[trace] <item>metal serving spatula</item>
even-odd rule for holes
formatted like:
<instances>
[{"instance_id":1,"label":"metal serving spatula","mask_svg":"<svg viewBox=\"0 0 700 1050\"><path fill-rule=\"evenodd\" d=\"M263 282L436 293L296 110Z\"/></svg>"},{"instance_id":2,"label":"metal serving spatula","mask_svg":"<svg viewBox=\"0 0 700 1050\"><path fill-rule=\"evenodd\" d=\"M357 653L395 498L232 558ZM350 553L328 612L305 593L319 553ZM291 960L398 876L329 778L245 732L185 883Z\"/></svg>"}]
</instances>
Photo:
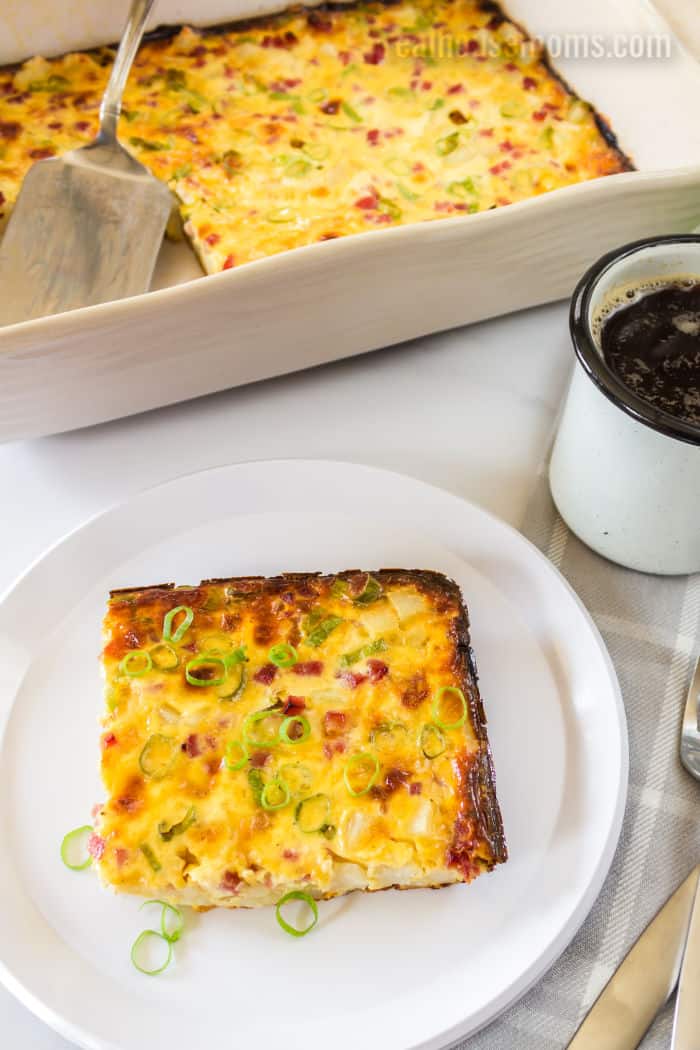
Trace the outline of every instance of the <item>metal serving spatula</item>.
<instances>
[{"instance_id":1,"label":"metal serving spatula","mask_svg":"<svg viewBox=\"0 0 700 1050\"><path fill-rule=\"evenodd\" d=\"M27 174L0 246L0 324L5 325L142 293L148 289L173 199L166 185L158 181L118 143L116 132L123 90L154 0L132 0L130 12L100 109L100 130L93 143L58 157L37 161Z\"/></svg>"}]
</instances>

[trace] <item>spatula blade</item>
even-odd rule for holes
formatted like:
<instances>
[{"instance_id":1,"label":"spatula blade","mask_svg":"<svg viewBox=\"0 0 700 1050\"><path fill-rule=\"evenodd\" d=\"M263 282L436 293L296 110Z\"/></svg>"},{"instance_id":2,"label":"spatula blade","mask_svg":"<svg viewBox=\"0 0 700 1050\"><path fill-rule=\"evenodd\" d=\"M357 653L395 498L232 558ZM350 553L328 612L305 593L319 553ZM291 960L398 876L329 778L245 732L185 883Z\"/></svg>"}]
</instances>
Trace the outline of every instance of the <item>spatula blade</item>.
<instances>
[{"instance_id":1,"label":"spatula blade","mask_svg":"<svg viewBox=\"0 0 700 1050\"><path fill-rule=\"evenodd\" d=\"M85 149L35 163L27 174L0 246L0 326L138 294L148 289L172 203L171 192L134 161L117 146L120 157L115 167L105 167L104 151Z\"/></svg>"}]
</instances>

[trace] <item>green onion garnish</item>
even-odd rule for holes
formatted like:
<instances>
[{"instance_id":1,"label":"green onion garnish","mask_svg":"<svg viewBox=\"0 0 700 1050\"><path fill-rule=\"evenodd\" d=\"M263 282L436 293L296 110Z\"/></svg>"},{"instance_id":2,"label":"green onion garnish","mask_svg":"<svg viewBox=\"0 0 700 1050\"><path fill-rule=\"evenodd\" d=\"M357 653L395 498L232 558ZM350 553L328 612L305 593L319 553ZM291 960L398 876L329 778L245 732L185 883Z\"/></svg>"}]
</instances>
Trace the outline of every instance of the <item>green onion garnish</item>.
<instances>
[{"instance_id":1,"label":"green onion garnish","mask_svg":"<svg viewBox=\"0 0 700 1050\"><path fill-rule=\"evenodd\" d=\"M353 600L354 604L359 605L366 605L372 603L382 596L382 588L380 583L368 573L367 578L361 591Z\"/></svg>"},{"instance_id":2,"label":"green onion garnish","mask_svg":"<svg viewBox=\"0 0 700 1050\"><path fill-rule=\"evenodd\" d=\"M129 140L131 144L139 148L149 151L158 151L167 150L169 147L169 143L152 140L147 140L141 137L136 136L132 136Z\"/></svg>"},{"instance_id":3,"label":"green onion garnish","mask_svg":"<svg viewBox=\"0 0 700 1050\"><path fill-rule=\"evenodd\" d=\"M459 133L456 131L448 135L438 139L435 144L435 148L437 153L442 156L448 155L456 150L459 144Z\"/></svg>"},{"instance_id":4,"label":"green onion garnish","mask_svg":"<svg viewBox=\"0 0 700 1050\"><path fill-rule=\"evenodd\" d=\"M226 662L220 657L205 653L193 658L186 664L185 675L187 681L191 686L203 687L218 686L224 683L227 672ZM195 673L199 668L204 669L209 668L210 670L216 667L220 669L220 675L212 676L206 672L208 676L204 677Z\"/></svg>"},{"instance_id":5,"label":"green onion garnish","mask_svg":"<svg viewBox=\"0 0 700 1050\"><path fill-rule=\"evenodd\" d=\"M161 936L172 944L176 943L180 938L184 930L184 918L181 911L178 907L160 899L152 899L143 902L140 907L140 910L149 905L157 904L161 906ZM175 917L176 921L176 925L172 929L168 929L167 922L167 917L168 913L172 913Z\"/></svg>"},{"instance_id":6,"label":"green onion garnish","mask_svg":"<svg viewBox=\"0 0 700 1050\"><path fill-rule=\"evenodd\" d=\"M386 651L389 647L383 638L378 638L356 650L343 654L340 659L340 667L349 667L363 659L366 659L380 652Z\"/></svg>"},{"instance_id":7,"label":"green onion garnish","mask_svg":"<svg viewBox=\"0 0 700 1050\"><path fill-rule=\"evenodd\" d=\"M230 701L236 699L243 691L247 683L248 674L245 665L241 663L230 665L228 659L224 656L224 663L229 669L228 680L225 686L225 691L218 694L220 700Z\"/></svg>"},{"instance_id":8,"label":"green onion garnish","mask_svg":"<svg viewBox=\"0 0 700 1050\"><path fill-rule=\"evenodd\" d=\"M227 653L223 652L222 657L228 669L233 666L234 666L242 662L247 662L248 658L246 648L245 646L240 646Z\"/></svg>"},{"instance_id":9,"label":"green onion garnish","mask_svg":"<svg viewBox=\"0 0 700 1050\"><path fill-rule=\"evenodd\" d=\"M275 724L274 735L266 736L261 739L252 735L256 726L268 719L281 719L281 707L277 705L259 711L249 713L244 720L242 728L243 741L250 748L259 748L266 749L278 746L279 725Z\"/></svg>"},{"instance_id":10,"label":"green onion garnish","mask_svg":"<svg viewBox=\"0 0 700 1050\"><path fill-rule=\"evenodd\" d=\"M396 185L399 192L404 198L410 201L414 201L420 199L420 195L415 193L403 184L397 181Z\"/></svg>"},{"instance_id":11,"label":"green onion garnish","mask_svg":"<svg viewBox=\"0 0 700 1050\"><path fill-rule=\"evenodd\" d=\"M297 650L291 645L286 643L280 643L270 648L268 655L269 661L279 668L284 669L292 667L299 659Z\"/></svg>"},{"instance_id":12,"label":"green onion garnish","mask_svg":"<svg viewBox=\"0 0 700 1050\"><path fill-rule=\"evenodd\" d=\"M288 164L285 168L285 175L295 178L300 178L306 175L310 171L312 170L312 165L309 161L299 158Z\"/></svg>"},{"instance_id":13,"label":"green onion garnish","mask_svg":"<svg viewBox=\"0 0 700 1050\"><path fill-rule=\"evenodd\" d=\"M82 837L93 833L93 827L89 825L85 825L68 832L64 837L61 843L60 850L61 859L66 867L73 871L80 871L85 869L91 865L92 861L92 857L88 854L86 859L77 863L72 863L69 857L74 843Z\"/></svg>"},{"instance_id":14,"label":"green onion garnish","mask_svg":"<svg viewBox=\"0 0 700 1050\"><path fill-rule=\"evenodd\" d=\"M416 94L411 90L401 86L396 86L388 89L388 94L398 97L407 98L413 98Z\"/></svg>"},{"instance_id":15,"label":"green onion garnish","mask_svg":"<svg viewBox=\"0 0 700 1050\"><path fill-rule=\"evenodd\" d=\"M304 799L297 804L294 815L295 823L303 833L309 834L321 831L328 825L328 818L330 814L331 801L328 795L320 793Z\"/></svg>"},{"instance_id":16,"label":"green onion garnish","mask_svg":"<svg viewBox=\"0 0 700 1050\"><path fill-rule=\"evenodd\" d=\"M298 744L306 741L310 737L311 729L308 719L302 715L293 715L285 718L282 723L279 730L279 738L283 743L294 744ZM290 730L294 724L299 726L301 730L298 735L290 736Z\"/></svg>"},{"instance_id":17,"label":"green onion garnish","mask_svg":"<svg viewBox=\"0 0 700 1050\"><path fill-rule=\"evenodd\" d=\"M172 959L173 951L173 944L171 940L158 931L152 930L144 930L136 939L131 950L131 961L135 968L140 972L146 975L153 976L162 973L169 965ZM149 969L141 965L138 961L138 957L141 947L149 937L154 937L163 941L167 946L167 955L165 961L158 967Z\"/></svg>"},{"instance_id":18,"label":"green onion garnish","mask_svg":"<svg viewBox=\"0 0 700 1050\"><path fill-rule=\"evenodd\" d=\"M370 735L370 741L380 752L388 752L396 750L406 738L407 728L402 722L396 721L391 721L379 724L372 731Z\"/></svg>"},{"instance_id":19,"label":"green onion garnish","mask_svg":"<svg viewBox=\"0 0 700 1050\"><path fill-rule=\"evenodd\" d=\"M121 659L119 666L119 671L131 677L139 677L145 674L151 670L153 666L153 662L150 653L142 649L136 649L129 652Z\"/></svg>"},{"instance_id":20,"label":"green onion garnish","mask_svg":"<svg viewBox=\"0 0 700 1050\"><path fill-rule=\"evenodd\" d=\"M254 800L257 805L261 805L261 799L264 786L264 780L260 769L256 768L252 768L248 770L248 781Z\"/></svg>"},{"instance_id":21,"label":"green onion garnish","mask_svg":"<svg viewBox=\"0 0 700 1050\"><path fill-rule=\"evenodd\" d=\"M400 220L402 213L401 208L393 201L388 198L380 197L378 199L379 210L389 216L394 221Z\"/></svg>"},{"instance_id":22,"label":"green onion garnish","mask_svg":"<svg viewBox=\"0 0 700 1050\"><path fill-rule=\"evenodd\" d=\"M242 769L247 763L249 756L248 750L246 746L243 742L236 740L232 740L227 745L225 753L225 764L228 770L235 771Z\"/></svg>"},{"instance_id":23,"label":"green onion garnish","mask_svg":"<svg viewBox=\"0 0 700 1050\"><path fill-rule=\"evenodd\" d=\"M445 106L445 100L442 98L437 98L432 104L429 108L430 111L435 111Z\"/></svg>"},{"instance_id":24,"label":"green onion garnish","mask_svg":"<svg viewBox=\"0 0 700 1050\"><path fill-rule=\"evenodd\" d=\"M194 618L194 612L190 607L184 606L177 606L168 612L164 618L162 636L164 641L176 644L180 642L191 625ZM184 617L177 628L173 631L173 622L176 616L181 613L184 613Z\"/></svg>"},{"instance_id":25,"label":"green onion garnish","mask_svg":"<svg viewBox=\"0 0 700 1050\"><path fill-rule=\"evenodd\" d=\"M343 773L344 782L349 793L354 797L358 797L369 792L376 782L379 774L380 764L376 756L368 752L361 752L354 755L346 762ZM361 778L358 786L356 777Z\"/></svg>"},{"instance_id":26,"label":"green onion garnish","mask_svg":"<svg viewBox=\"0 0 700 1050\"><path fill-rule=\"evenodd\" d=\"M139 843L139 849L144 856L152 870L156 873L162 869L162 866L153 850L148 843Z\"/></svg>"},{"instance_id":27,"label":"green onion garnish","mask_svg":"<svg viewBox=\"0 0 700 1050\"><path fill-rule=\"evenodd\" d=\"M323 88L316 88L309 93L307 97L308 97L309 101L317 103L321 102L325 100L327 96L327 91Z\"/></svg>"},{"instance_id":28,"label":"green onion garnish","mask_svg":"<svg viewBox=\"0 0 700 1050\"><path fill-rule=\"evenodd\" d=\"M434 698L432 706L432 712L435 724L442 729L449 730L458 728L465 723L467 715L467 704L462 690L457 687L448 686L439 688Z\"/></svg>"},{"instance_id":29,"label":"green onion garnish","mask_svg":"<svg viewBox=\"0 0 700 1050\"><path fill-rule=\"evenodd\" d=\"M146 742L139 756L139 765L142 772L148 777L155 780L164 778L172 767L177 756L177 744L172 738L161 734L153 734Z\"/></svg>"},{"instance_id":30,"label":"green onion garnish","mask_svg":"<svg viewBox=\"0 0 700 1050\"><path fill-rule=\"evenodd\" d=\"M172 838L183 833L197 821L196 810L194 806L190 806L182 820L170 826L165 822L159 822L158 827L158 832L161 839L166 842L171 841Z\"/></svg>"},{"instance_id":31,"label":"green onion garnish","mask_svg":"<svg viewBox=\"0 0 700 1050\"><path fill-rule=\"evenodd\" d=\"M272 811L280 809L287 805L291 798L288 786L279 777L275 777L263 786L260 797L260 804L262 808L268 811Z\"/></svg>"},{"instance_id":32,"label":"green onion garnish","mask_svg":"<svg viewBox=\"0 0 700 1050\"><path fill-rule=\"evenodd\" d=\"M422 727L419 740L420 748L425 757L432 760L442 754L446 749L446 739L442 728L434 723L428 723Z\"/></svg>"},{"instance_id":33,"label":"green onion garnish","mask_svg":"<svg viewBox=\"0 0 700 1050\"><path fill-rule=\"evenodd\" d=\"M463 180L449 183L447 187L447 192L462 199L472 198L477 196L477 190L472 178L468 177Z\"/></svg>"},{"instance_id":34,"label":"green onion garnish","mask_svg":"<svg viewBox=\"0 0 700 1050\"><path fill-rule=\"evenodd\" d=\"M513 100L500 106L500 114L505 118L515 119L525 117L529 112L529 108L524 102L517 100Z\"/></svg>"},{"instance_id":35,"label":"green onion garnish","mask_svg":"<svg viewBox=\"0 0 700 1050\"><path fill-rule=\"evenodd\" d=\"M153 665L157 670L166 671L170 671L176 669L180 663L180 658L173 646L166 642L162 642L154 646L150 651L150 655Z\"/></svg>"},{"instance_id":36,"label":"green onion garnish","mask_svg":"<svg viewBox=\"0 0 700 1050\"><path fill-rule=\"evenodd\" d=\"M350 104L345 101L341 102L341 108L344 113L352 120L357 123L361 123L363 118L359 114Z\"/></svg>"},{"instance_id":37,"label":"green onion garnish","mask_svg":"<svg viewBox=\"0 0 700 1050\"><path fill-rule=\"evenodd\" d=\"M292 798L303 798L307 796L313 782L313 775L309 767L297 762L298 763L288 763L281 766L279 772L281 777L288 786Z\"/></svg>"},{"instance_id":38,"label":"green onion garnish","mask_svg":"<svg viewBox=\"0 0 700 1050\"><path fill-rule=\"evenodd\" d=\"M309 933L317 923L318 919L318 910L316 902L309 894L299 890L295 890L288 893L279 900L276 906L276 916L278 923L285 932L295 937L302 937ZM289 924L281 915L281 908L288 902L293 900L298 900L306 903L311 910L313 917L309 925L304 928L297 928Z\"/></svg>"},{"instance_id":39,"label":"green onion garnish","mask_svg":"<svg viewBox=\"0 0 700 1050\"><path fill-rule=\"evenodd\" d=\"M340 617L335 616L331 616L321 621L306 637L305 640L306 644L316 648L323 644L332 632L345 621Z\"/></svg>"}]
</instances>

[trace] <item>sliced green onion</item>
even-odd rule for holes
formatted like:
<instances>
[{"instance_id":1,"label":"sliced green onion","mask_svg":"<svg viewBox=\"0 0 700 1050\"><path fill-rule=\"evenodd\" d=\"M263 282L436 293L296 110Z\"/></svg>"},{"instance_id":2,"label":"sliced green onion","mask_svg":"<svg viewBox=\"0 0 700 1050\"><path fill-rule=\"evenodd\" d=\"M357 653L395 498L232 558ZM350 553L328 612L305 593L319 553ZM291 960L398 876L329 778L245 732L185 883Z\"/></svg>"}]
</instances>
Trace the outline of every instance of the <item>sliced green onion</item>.
<instances>
[{"instance_id":1,"label":"sliced green onion","mask_svg":"<svg viewBox=\"0 0 700 1050\"><path fill-rule=\"evenodd\" d=\"M395 202L388 198L380 197L378 199L379 210L389 216L394 221L399 221L403 214L401 209Z\"/></svg>"},{"instance_id":2,"label":"sliced green onion","mask_svg":"<svg viewBox=\"0 0 700 1050\"><path fill-rule=\"evenodd\" d=\"M224 662L229 670L228 676L228 680L225 685L225 691L218 694L220 700L231 701L239 697L244 690L248 679L248 673L244 664L240 663L230 666L224 657Z\"/></svg>"},{"instance_id":3,"label":"sliced green onion","mask_svg":"<svg viewBox=\"0 0 700 1050\"><path fill-rule=\"evenodd\" d=\"M184 930L184 918L182 912L178 907L160 899L152 899L143 902L140 907L140 910L147 906L156 904L161 906L161 936L172 944L176 943L180 938ZM174 928L169 930L167 924L167 917L168 913L172 913L175 917L177 924Z\"/></svg>"},{"instance_id":4,"label":"sliced green onion","mask_svg":"<svg viewBox=\"0 0 700 1050\"><path fill-rule=\"evenodd\" d=\"M361 592L353 598L353 602L357 605L367 605L372 603L382 596L382 588L380 583L371 575L367 573L367 579Z\"/></svg>"},{"instance_id":5,"label":"sliced green onion","mask_svg":"<svg viewBox=\"0 0 700 1050\"><path fill-rule=\"evenodd\" d=\"M131 950L131 959L132 963L137 970L145 975L154 976L163 972L169 965L172 959L173 951L173 944L171 940L158 931L152 930L144 930L136 939ZM167 946L167 955L165 960L161 966L149 969L141 965L138 961L139 951L146 940L151 937L155 937L163 941Z\"/></svg>"},{"instance_id":6,"label":"sliced green onion","mask_svg":"<svg viewBox=\"0 0 700 1050\"><path fill-rule=\"evenodd\" d=\"M291 796L288 786L278 776L263 785L260 797L260 803L263 809L269 811L274 811L282 808L289 803Z\"/></svg>"},{"instance_id":7,"label":"sliced green onion","mask_svg":"<svg viewBox=\"0 0 700 1050\"><path fill-rule=\"evenodd\" d=\"M513 100L503 104L500 108L500 112L501 116L507 119L516 119L525 117L529 112L529 108L524 102L517 100Z\"/></svg>"},{"instance_id":8,"label":"sliced green onion","mask_svg":"<svg viewBox=\"0 0 700 1050\"><path fill-rule=\"evenodd\" d=\"M168 150L170 146L169 142L164 142L152 140L147 140L141 137L136 136L132 136L129 140L131 144L139 148L149 151L159 151Z\"/></svg>"},{"instance_id":9,"label":"sliced green onion","mask_svg":"<svg viewBox=\"0 0 700 1050\"><path fill-rule=\"evenodd\" d=\"M272 718L280 719L282 708L278 705L258 711L249 713L244 720L242 728L243 741L250 748L268 749L278 745L279 726L276 727L273 735L260 739L252 735L255 727L266 720Z\"/></svg>"},{"instance_id":10,"label":"sliced green onion","mask_svg":"<svg viewBox=\"0 0 700 1050\"><path fill-rule=\"evenodd\" d=\"M334 630L344 622L341 617L331 616L318 623L305 638L305 642L312 647L316 648L323 644Z\"/></svg>"},{"instance_id":11,"label":"sliced green onion","mask_svg":"<svg viewBox=\"0 0 700 1050\"><path fill-rule=\"evenodd\" d=\"M195 806L190 806L182 820L169 826L165 821L159 822L157 829L160 837L164 841L169 842L174 837L183 833L196 822L197 817Z\"/></svg>"},{"instance_id":12,"label":"sliced green onion","mask_svg":"<svg viewBox=\"0 0 700 1050\"><path fill-rule=\"evenodd\" d=\"M302 715L292 715L285 718L282 723L279 730L279 738L283 743L294 744L298 744L306 741L310 737L311 729L308 719ZM301 726L301 730L300 734L296 736L290 736L290 730L293 725Z\"/></svg>"},{"instance_id":13,"label":"sliced green onion","mask_svg":"<svg viewBox=\"0 0 700 1050\"><path fill-rule=\"evenodd\" d=\"M456 131L448 135L440 138L436 140L435 147L436 152L441 156L449 155L457 149L459 144L459 133Z\"/></svg>"},{"instance_id":14,"label":"sliced green onion","mask_svg":"<svg viewBox=\"0 0 700 1050\"><path fill-rule=\"evenodd\" d=\"M378 638L356 650L343 654L340 659L340 667L349 667L363 659L366 659L380 652L386 651L389 647L383 638Z\"/></svg>"},{"instance_id":15,"label":"sliced green onion","mask_svg":"<svg viewBox=\"0 0 700 1050\"><path fill-rule=\"evenodd\" d=\"M313 775L309 767L300 763L288 763L281 766L279 772L281 777L288 786L292 798L302 798L307 796L313 782Z\"/></svg>"},{"instance_id":16,"label":"sliced green onion","mask_svg":"<svg viewBox=\"0 0 700 1050\"><path fill-rule=\"evenodd\" d=\"M247 763L249 756L248 750L246 746L243 742L236 740L232 740L227 745L225 753L225 764L227 769L231 771L236 771L242 769Z\"/></svg>"},{"instance_id":17,"label":"sliced green onion","mask_svg":"<svg viewBox=\"0 0 700 1050\"><path fill-rule=\"evenodd\" d=\"M458 728L465 723L467 715L467 704L462 690L457 687L447 686L439 688L434 698L432 706L432 712L435 724L442 729L449 730ZM446 705L453 705L455 700L459 703L460 712L445 710Z\"/></svg>"},{"instance_id":18,"label":"sliced green onion","mask_svg":"<svg viewBox=\"0 0 700 1050\"><path fill-rule=\"evenodd\" d=\"M155 853L148 843L139 843L139 849L144 856L152 870L156 873L162 869L162 866Z\"/></svg>"},{"instance_id":19,"label":"sliced green onion","mask_svg":"<svg viewBox=\"0 0 700 1050\"><path fill-rule=\"evenodd\" d=\"M139 677L151 671L153 666L153 662L150 653L142 649L136 649L129 652L121 659L119 666L119 671L131 677Z\"/></svg>"},{"instance_id":20,"label":"sliced green onion","mask_svg":"<svg viewBox=\"0 0 700 1050\"><path fill-rule=\"evenodd\" d=\"M429 108L430 111L435 111L439 109L444 107L446 101L442 98L436 98L432 104Z\"/></svg>"},{"instance_id":21,"label":"sliced green onion","mask_svg":"<svg viewBox=\"0 0 700 1050\"><path fill-rule=\"evenodd\" d=\"M363 118L360 115L350 104L345 101L341 102L341 108L344 113L352 120L357 123L361 123Z\"/></svg>"},{"instance_id":22,"label":"sliced green onion","mask_svg":"<svg viewBox=\"0 0 700 1050\"><path fill-rule=\"evenodd\" d=\"M191 625L194 618L194 613L191 607L183 606L177 606L168 612L164 618L162 636L164 641L176 644L180 642ZM177 628L173 631L173 622L176 616L181 613L184 613L184 617Z\"/></svg>"},{"instance_id":23,"label":"sliced green onion","mask_svg":"<svg viewBox=\"0 0 700 1050\"><path fill-rule=\"evenodd\" d=\"M403 184L397 181L396 185L399 192L404 198L410 201L414 201L420 199L420 195L415 193Z\"/></svg>"},{"instance_id":24,"label":"sliced green onion","mask_svg":"<svg viewBox=\"0 0 700 1050\"><path fill-rule=\"evenodd\" d=\"M312 164L308 161L300 158L295 160L294 160L285 167L285 174L294 178L300 178L306 175L310 171L312 170Z\"/></svg>"},{"instance_id":25,"label":"sliced green onion","mask_svg":"<svg viewBox=\"0 0 700 1050\"><path fill-rule=\"evenodd\" d=\"M229 668L243 662L247 662L248 658L246 648L245 646L240 646L227 653L223 653L222 657L228 669Z\"/></svg>"},{"instance_id":26,"label":"sliced green onion","mask_svg":"<svg viewBox=\"0 0 700 1050\"><path fill-rule=\"evenodd\" d=\"M299 890L295 890L288 893L279 900L276 906L276 914L277 922L283 930L292 936L297 937L302 937L309 933L317 923L318 919L318 908L316 902L309 894ZM298 900L306 903L311 910L313 917L311 922L305 928L297 928L291 925L285 920L281 914L281 908L287 903L293 900Z\"/></svg>"},{"instance_id":27,"label":"sliced green onion","mask_svg":"<svg viewBox=\"0 0 700 1050\"><path fill-rule=\"evenodd\" d=\"M330 151L328 146L323 143L310 143L304 147L303 146L302 152L312 160L317 161L321 161L327 158Z\"/></svg>"},{"instance_id":28,"label":"sliced green onion","mask_svg":"<svg viewBox=\"0 0 700 1050\"><path fill-rule=\"evenodd\" d=\"M299 657L297 651L292 645L285 643L280 643L270 648L268 655L269 662L282 669L286 669L291 667L298 662Z\"/></svg>"},{"instance_id":29,"label":"sliced green onion","mask_svg":"<svg viewBox=\"0 0 700 1050\"><path fill-rule=\"evenodd\" d=\"M354 72L357 72L359 68L355 62L345 67L345 68L341 74L340 74L342 79Z\"/></svg>"},{"instance_id":30,"label":"sliced green onion","mask_svg":"<svg viewBox=\"0 0 700 1050\"><path fill-rule=\"evenodd\" d=\"M262 793L264 788L264 778L259 768L252 768L248 770L248 781L255 803L260 806L261 804Z\"/></svg>"},{"instance_id":31,"label":"sliced green onion","mask_svg":"<svg viewBox=\"0 0 700 1050\"><path fill-rule=\"evenodd\" d=\"M155 646L150 650L150 654L153 665L157 670L166 671L170 671L176 669L180 663L180 658L173 646L165 642L161 642Z\"/></svg>"},{"instance_id":32,"label":"sliced green onion","mask_svg":"<svg viewBox=\"0 0 700 1050\"><path fill-rule=\"evenodd\" d=\"M73 871L79 871L84 870L92 864L92 858L89 854L85 860L74 864L69 859L69 855L73 845L79 838L93 833L93 827L89 825L85 825L74 829L66 834L61 842L60 851L61 859L66 867Z\"/></svg>"},{"instance_id":33,"label":"sliced green onion","mask_svg":"<svg viewBox=\"0 0 700 1050\"><path fill-rule=\"evenodd\" d=\"M164 778L172 767L177 756L177 744L171 737L157 733L148 738L139 756L139 765L142 772L148 777L155 780Z\"/></svg>"},{"instance_id":34,"label":"sliced green onion","mask_svg":"<svg viewBox=\"0 0 700 1050\"><path fill-rule=\"evenodd\" d=\"M330 589L331 595L336 598L347 598L348 586L346 579L336 578L333 583Z\"/></svg>"},{"instance_id":35,"label":"sliced green onion","mask_svg":"<svg viewBox=\"0 0 700 1050\"><path fill-rule=\"evenodd\" d=\"M188 683L193 686L202 687L218 686L223 684L225 680L227 672L227 667L225 661L220 657L204 653L195 657L188 661L185 670L185 676ZM217 667L221 669L219 676L203 678L194 672L199 668L207 668Z\"/></svg>"},{"instance_id":36,"label":"sliced green onion","mask_svg":"<svg viewBox=\"0 0 700 1050\"><path fill-rule=\"evenodd\" d=\"M379 774L380 764L376 756L368 752L361 752L354 755L346 762L343 773L344 782L349 793L356 798L369 792L376 782ZM360 774L364 771L366 775L366 782L362 781L359 789L350 782L355 774Z\"/></svg>"},{"instance_id":37,"label":"sliced green onion","mask_svg":"<svg viewBox=\"0 0 700 1050\"><path fill-rule=\"evenodd\" d=\"M404 87L400 86L396 86L388 89L388 94L398 97L405 98L413 98L415 95L414 91Z\"/></svg>"},{"instance_id":38,"label":"sliced green onion","mask_svg":"<svg viewBox=\"0 0 700 1050\"><path fill-rule=\"evenodd\" d=\"M309 93L307 97L309 101L317 103L324 101L327 97L327 91L323 88L316 88Z\"/></svg>"},{"instance_id":39,"label":"sliced green onion","mask_svg":"<svg viewBox=\"0 0 700 1050\"><path fill-rule=\"evenodd\" d=\"M425 757L432 760L442 754L446 749L446 739L443 731L441 727L434 723L428 723L422 727L419 740L421 750Z\"/></svg>"},{"instance_id":40,"label":"sliced green onion","mask_svg":"<svg viewBox=\"0 0 700 1050\"><path fill-rule=\"evenodd\" d=\"M306 834L322 831L327 825L331 807L331 801L328 795L320 793L302 800L297 804L294 816L295 822L301 831Z\"/></svg>"},{"instance_id":41,"label":"sliced green onion","mask_svg":"<svg viewBox=\"0 0 700 1050\"><path fill-rule=\"evenodd\" d=\"M386 753L396 750L406 738L407 732L407 728L404 723L397 721L392 721L378 724L372 731L370 735L370 742L381 752Z\"/></svg>"},{"instance_id":42,"label":"sliced green onion","mask_svg":"<svg viewBox=\"0 0 700 1050\"><path fill-rule=\"evenodd\" d=\"M447 192L462 199L472 198L477 195L477 190L472 178L468 177L461 181L455 181L448 184L447 188Z\"/></svg>"}]
</instances>

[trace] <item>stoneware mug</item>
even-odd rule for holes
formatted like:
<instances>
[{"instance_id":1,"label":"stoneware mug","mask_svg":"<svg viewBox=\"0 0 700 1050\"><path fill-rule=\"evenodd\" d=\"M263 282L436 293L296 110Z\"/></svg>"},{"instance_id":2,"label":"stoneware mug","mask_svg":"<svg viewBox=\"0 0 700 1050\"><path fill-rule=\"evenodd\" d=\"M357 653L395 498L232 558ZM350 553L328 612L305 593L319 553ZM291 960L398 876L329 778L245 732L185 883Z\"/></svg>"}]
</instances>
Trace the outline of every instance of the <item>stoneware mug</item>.
<instances>
[{"instance_id":1,"label":"stoneware mug","mask_svg":"<svg viewBox=\"0 0 700 1050\"><path fill-rule=\"evenodd\" d=\"M671 415L638 398L607 366L601 354L598 319L604 306L624 295L626 289L660 278L693 278L700 283L700 234L651 238L632 243L605 255L588 270L574 292L570 314L570 329L577 360L555 441L550 466L550 486L558 511L572 530L591 548L622 566L650 573L682 574L700 571L700 428Z\"/></svg>"}]
</instances>

